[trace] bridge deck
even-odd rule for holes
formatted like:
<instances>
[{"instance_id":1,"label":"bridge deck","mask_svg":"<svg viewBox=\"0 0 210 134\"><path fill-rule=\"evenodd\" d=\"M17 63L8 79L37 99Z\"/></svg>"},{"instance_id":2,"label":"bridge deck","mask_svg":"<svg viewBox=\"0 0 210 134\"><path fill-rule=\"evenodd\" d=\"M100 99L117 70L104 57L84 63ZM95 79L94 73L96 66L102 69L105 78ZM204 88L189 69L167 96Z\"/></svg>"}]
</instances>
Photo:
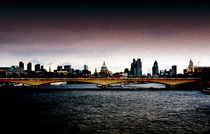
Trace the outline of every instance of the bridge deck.
<instances>
[{"instance_id":1,"label":"bridge deck","mask_svg":"<svg viewBox=\"0 0 210 134\"><path fill-rule=\"evenodd\" d=\"M201 81L200 78L0 78L0 82L7 83L5 82L16 83L21 83L31 85L40 85L49 83L60 82L70 81L75 82L85 82L99 84L103 85L107 85L115 83L125 82L134 82L132 81L141 82L151 82L164 84L169 85L176 85L180 84L189 83L199 82Z\"/></svg>"}]
</instances>

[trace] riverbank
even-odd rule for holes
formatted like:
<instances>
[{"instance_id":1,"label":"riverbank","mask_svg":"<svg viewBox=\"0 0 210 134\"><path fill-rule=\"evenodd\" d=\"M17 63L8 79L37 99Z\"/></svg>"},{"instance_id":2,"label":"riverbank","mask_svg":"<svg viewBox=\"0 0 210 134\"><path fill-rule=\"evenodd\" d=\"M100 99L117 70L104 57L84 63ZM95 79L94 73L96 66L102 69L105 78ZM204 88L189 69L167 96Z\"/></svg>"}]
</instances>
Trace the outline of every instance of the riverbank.
<instances>
[{"instance_id":1,"label":"riverbank","mask_svg":"<svg viewBox=\"0 0 210 134\"><path fill-rule=\"evenodd\" d=\"M204 94L206 94L210 95L210 88L205 89L201 90Z\"/></svg>"}]
</instances>

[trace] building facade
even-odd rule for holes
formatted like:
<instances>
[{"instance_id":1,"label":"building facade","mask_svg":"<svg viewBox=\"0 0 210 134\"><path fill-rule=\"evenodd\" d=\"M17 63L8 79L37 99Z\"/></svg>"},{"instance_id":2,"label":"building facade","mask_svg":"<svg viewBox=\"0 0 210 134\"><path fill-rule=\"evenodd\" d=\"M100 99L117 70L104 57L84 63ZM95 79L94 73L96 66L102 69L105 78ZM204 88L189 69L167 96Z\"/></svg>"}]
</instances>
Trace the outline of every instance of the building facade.
<instances>
[{"instance_id":1,"label":"building facade","mask_svg":"<svg viewBox=\"0 0 210 134\"><path fill-rule=\"evenodd\" d=\"M157 61L155 61L152 68L152 75L154 76L155 75L159 75L159 70Z\"/></svg>"},{"instance_id":2,"label":"building facade","mask_svg":"<svg viewBox=\"0 0 210 134\"><path fill-rule=\"evenodd\" d=\"M172 72L172 76L176 76L177 74L177 66L175 65L173 65L171 70Z\"/></svg>"},{"instance_id":3,"label":"building facade","mask_svg":"<svg viewBox=\"0 0 210 134\"><path fill-rule=\"evenodd\" d=\"M142 76L142 64L141 59L136 59L138 60L134 59L133 58L133 62L131 64L130 75L133 76L139 76L137 77Z\"/></svg>"},{"instance_id":4,"label":"building facade","mask_svg":"<svg viewBox=\"0 0 210 134\"><path fill-rule=\"evenodd\" d=\"M30 61L27 65L27 71L30 72L32 71L32 63Z\"/></svg>"},{"instance_id":5,"label":"building facade","mask_svg":"<svg viewBox=\"0 0 210 134\"><path fill-rule=\"evenodd\" d=\"M69 72L70 74L71 72L71 65L64 65L64 70Z\"/></svg>"},{"instance_id":6,"label":"building facade","mask_svg":"<svg viewBox=\"0 0 210 134\"><path fill-rule=\"evenodd\" d=\"M40 71L40 64L36 64L35 67L35 71Z\"/></svg>"}]
</instances>

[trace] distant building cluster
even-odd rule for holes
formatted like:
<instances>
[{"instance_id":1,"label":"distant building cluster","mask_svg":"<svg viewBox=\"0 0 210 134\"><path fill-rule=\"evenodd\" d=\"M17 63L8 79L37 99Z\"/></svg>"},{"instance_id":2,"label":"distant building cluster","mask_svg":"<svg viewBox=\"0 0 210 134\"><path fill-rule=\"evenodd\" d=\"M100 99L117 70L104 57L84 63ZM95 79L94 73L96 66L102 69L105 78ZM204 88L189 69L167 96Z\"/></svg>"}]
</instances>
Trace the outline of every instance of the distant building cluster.
<instances>
[{"instance_id":1,"label":"distant building cluster","mask_svg":"<svg viewBox=\"0 0 210 134\"><path fill-rule=\"evenodd\" d=\"M127 73L129 77L163 77L176 76L177 74L177 66L175 65L173 65L171 69L167 71L165 68L165 70L161 70L159 71L158 63L159 62L155 61L152 68L152 74L148 73L147 76L142 74L142 64L141 59L140 59L135 60L134 58L132 64L131 62L131 67L130 71L126 68L124 72L125 73Z\"/></svg>"},{"instance_id":2,"label":"distant building cluster","mask_svg":"<svg viewBox=\"0 0 210 134\"><path fill-rule=\"evenodd\" d=\"M71 68L71 65L64 65L64 67L62 66L57 66L57 70L53 70L55 71L51 72L51 67L49 67L49 71L48 72L45 68L44 70L44 65L36 64L34 66L34 72L32 69L32 64L30 61L27 65L27 69L25 71L24 68L24 64L21 60L19 63L19 66L4 67L0 67L0 77L11 78L18 78L22 77L26 78L31 77L67 77L88 77L92 74L91 73L88 69L88 66L86 65L84 65L84 70L78 70L80 69L73 70L75 69Z\"/></svg>"},{"instance_id":3,"label":"distant building cluster","mask_svg":"<svg viewBox=\"0 0 210 134\"><path fill-rule=\"evenodd\" d=\"M186 70L185 68L183 71L184 75L191 75L189 76L195 75L193 76L199 75L205 70L210 70L210 67L206 67L196 66L193 65L193 61L191 59L188 66Z\"/></svg>"},{"instance_id":4,"label":"distant building cluster","mask_svg":"<svg viewBox=\"0 0 210 134\"><path fill-rule=\"evenodd\" d=\"M95 71L92 75L91 73L92 72L88 70L88 65L84 65L84 66L83 70L75 69L72 68L71 65L66 65L62 66L58 65L56 70L52 71L50 66L48 72L44 67L44 65L39 64L35 64L34 66L34 70L32 70L32 63L30 62L27 63L27 67L26 71L24 68L24 64L21 60L19 63L19 66L4 67L0 67L0 78L29 78L38 77L42 78L46 77L47 78L52 77L50 78L57 77L71 77L73 78L78 77L82 77L86 78L91 77L180 77L191 76L197 77L201 76L202 72L206 70L210 70L210 67L206 67L194 66L192 61L191 59L188 66L185 70L184 68L183 74L177 74L177 67L176 65L172 65L171 69L167 70L166 69L160 70L159 71L158 62L154 60L154 63L152 67L152 74L148 73L147 75L143 75L142 72L142 63L140 58L136 59L134 58L132 63L131 64L130 70L127 68L124 69L124 72L117 72L113 74L111 71L109 71L104 61L99 72L98 73L96 68Z\"/></svg>"}]
</instances>

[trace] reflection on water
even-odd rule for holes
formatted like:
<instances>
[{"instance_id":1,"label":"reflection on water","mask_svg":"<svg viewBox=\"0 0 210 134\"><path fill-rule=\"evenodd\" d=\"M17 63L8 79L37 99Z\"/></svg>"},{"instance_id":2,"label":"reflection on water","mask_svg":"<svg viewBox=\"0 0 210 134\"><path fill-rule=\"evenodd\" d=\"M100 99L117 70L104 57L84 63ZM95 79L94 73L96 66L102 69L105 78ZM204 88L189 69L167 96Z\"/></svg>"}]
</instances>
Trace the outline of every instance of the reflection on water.
<instances>
[{"instance_id":1,"label":"reflection on water","mask_svg":"<svg viewBox=\"0 0 210 134\"><path fill-rule=\"evenodd\" d=\"M165 88L165 85L161 84L153 83L137 84L131 83L123 84L123 87L121 86L122 84L120 83L116 83L118 84L113 84L110 86L106 88L111 89L116 89L114 88L121 89L139 89L156 88ZM41 88L46 89L44 88L55 89L59 89L57 88L62 89L101 89L97 87L97 84L68 84L58 83L54 83L50 85L42 85Z\"/></svg>"},{"instance_id":2,"label":"reflection on water","mask_svg":"<svg viewBox=\"0 0 210 134\"><path fill-rule=\"evenodd\" d=\"M119 134L123 133L127 134L144 133L210 133L210 97L201 93L200 91L149 91L143 90L145 91L67 91L35 92L31 92L16 94L16 98L13 103L14 105L10 104L10 111L7 111L5 119L9 127L12 126L17 126L16 131L28 133L38 133L42 132L47 133L60 133L58 134L67 133L71 134L78 133L106 133L111 134L115 133Z\"/></svg>"}]
</instances>

